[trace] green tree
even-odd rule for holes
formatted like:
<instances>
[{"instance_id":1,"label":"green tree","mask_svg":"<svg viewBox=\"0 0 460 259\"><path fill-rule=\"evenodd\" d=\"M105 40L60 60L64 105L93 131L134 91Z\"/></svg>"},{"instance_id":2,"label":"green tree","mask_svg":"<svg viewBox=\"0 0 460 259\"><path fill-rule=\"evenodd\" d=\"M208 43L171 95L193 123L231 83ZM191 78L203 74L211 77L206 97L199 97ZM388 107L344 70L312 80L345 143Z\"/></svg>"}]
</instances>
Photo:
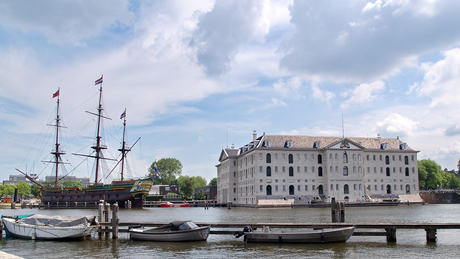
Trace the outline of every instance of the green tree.
<instances>
[{"instance_id":1,"label":"green tree","mask_svg":"<svg viewBox=\"0 0 460 259\"><path fill-rule=\"evenodd\" d=\"M70 180L66 180L62 182L62 186L68 188L78 188L82 189L83 187L82 183L78 181Z\"/></svg>"},{"instance_id":2,"label":"green tree","mask_svg":"<svg viewBox=\"0 0 460 259\"><path fill-rule=\"evenodd\" d=\"M200 189L199 196L200 199L202 199L204 195L203 190L204 189Z\"/></svg>"},{"instance_id":3,"label":"green tree","mask_svg":"<svg viewBox=\"0 0 460 259\"><path fill-rule=\"evenodd\" d=\"M216 177L212 179L211 179L209 183L210 186L217 186L217 177Z\"/></svg>"},{"instance_id":4,"label":"green tree","mask_svg":"<svg viewBox=\"0 0 460 259\"><path fill-rule=\"evenodd\" d=\"M421 160L418 160L418 168L419 186L421 189L426 189L426 184L427 176L428 174L424 165Z\"/></svg>"},{"instance_id":5,"label":"green tree","mask_svg":"<svg viewBox=\"0 0 460 259\"><path fill-rule=\"evenodd\" d=\"M40 188L39 185L38 185L34 183L30 188L31 188L31 194L35 196L33 197L38 197L38 189Z\"/></svg>"},{"instance_id":6,"label":"green tree","mask_svg":"<svg viewBox=\"0 0 460 259\"><path fill-rule=\"evenodd\" d=\"M23 181L21 181L17 183L15 184L15 188L19 189L18 190L18 194L22 199L24 196L27 197L31 194L30 185Z\"/></svg>"},{"instance_id":7,"label":"green tree","mask_svg":"<svg viewBox=\"0 0 460 259\"><path fill-rule=\"evenodd\" d=\"M177 159L173 158L161 158L157 163L157 177L155 180L155 173L153 169L155 162L149 167L148 171L151 178L154 179L154 184L161 184L168 185L176 183L176 177L179 177L182 173L183 164Z\"/></svg>"},{"instance_id":8,"label":"green tree","mask_svg":"<svg viewBox=\"0 0 460 259\"><path fill-rule=\"evenodd\" d=\"M427 189L437 189L441 183L442 177L442 172L441 166L434 161L429 159L424 159L419 161L419 177L421 169L420 168L424 169L426 172L426 177L423 188Z\"/></svg>"},{"instance_id":9,"label":"green tree","mask_svg":"<svg viewBox=\"0 0 460 259\"><path fill-rule=\"evenodd\" d=\"M15 187L12 185L8 185L9 184L5 185L0 185L0 196L5 197L8 195L13 195L15 191Z\"/></svg>"},{"instance_id":10,"label":"green tree","mask_svg":"<svg viewBox=\"0 0 460 259\"><path fill-rule=\"evenodd\" d=\"M178 182L179 190L182 195L187 198L192 196L195 188L199 187L206 186L206 181L203 177L199 176L180 176L177 181Z\"/></svg>"}]
</instances>

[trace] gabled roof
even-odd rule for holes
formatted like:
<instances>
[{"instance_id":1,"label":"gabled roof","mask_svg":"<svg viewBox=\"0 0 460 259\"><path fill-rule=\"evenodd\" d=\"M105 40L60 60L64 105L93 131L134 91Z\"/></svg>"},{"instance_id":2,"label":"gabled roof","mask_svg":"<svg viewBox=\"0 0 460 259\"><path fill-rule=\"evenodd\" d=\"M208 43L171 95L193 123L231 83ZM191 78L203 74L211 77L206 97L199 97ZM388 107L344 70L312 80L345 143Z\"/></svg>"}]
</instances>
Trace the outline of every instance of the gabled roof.
<instances>
[{"instance_id":1,"label":"gabled roof","mask_svg":"<svg viewBox=\"0 0 460 259\"><path fill-rule=\"evenodd\" d=\"M239 154L240 149L222 149L219 159L219 161L222 161L228 158L233 157L237 157Z\"/></svg>"},{"instance_id":2,"label":"gabled roof","mask_svg":"<svg viewBox=\"0 0 460 259\"><path fill-rule=\"evenodd\" d=\"M292 145L292 148L314 148L314 143L320 140L321 144L321 149L329 147L342 141L344 138L338 137L328 137L306 136L280 135L263 135L260 142L269 141L269 147L257 147L260 148L284 148L287 141L291 141ZM382 144L386 143L387 149L385 150L400 150L400 146L405 143L398 138L368 138L350 137L345 138L345 139L352 143L358 147L366 149L381 150ZM406 150L413 151L410 147L406 145Z\"/></svg>"}]
</instances>

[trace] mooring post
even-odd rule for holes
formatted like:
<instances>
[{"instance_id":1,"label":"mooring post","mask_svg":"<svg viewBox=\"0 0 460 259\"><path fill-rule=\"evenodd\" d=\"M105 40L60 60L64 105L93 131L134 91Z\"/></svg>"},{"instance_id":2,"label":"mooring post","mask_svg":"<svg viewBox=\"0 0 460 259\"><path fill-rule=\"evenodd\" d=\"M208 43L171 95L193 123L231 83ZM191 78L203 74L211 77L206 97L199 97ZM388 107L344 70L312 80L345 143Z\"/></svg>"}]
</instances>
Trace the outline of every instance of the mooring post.
<instances>
[{"instance_id":1,"label":"mooring post","mask_svg":"<svg viewBox=\"0 0 460 259\"><path fill-rule=\"evenodd\" d=\"M436 233L437 235L437 229L425 229L426 233L426 236L427 242L436 242L437 240Z\"/></svg>"},{"instance_id":2,"label":"mooring post","mask_svg":"<svg viewBox=\"0 0 460 259\"><path fill-rule=\"evenodd\" d=\"M386 234L387 243L388 242L396 242L396 228L392 227L390 228L385 228Z\"/></svg>"},{"instance_id":3,"label":"mooring post","mask_svg":"<svg viewBox=\"0 0 460 259\"><path fill-rule=\"evenodd\" d=\"M344 223L345 221L345 207L343 202L340 202L340 222Z\"/></svg>"},{"instance_id":4,"label":"mooring post","mask_svg":"<svg viewBox=\"0 0 460 259\"><path fill-rule=\"evenodd\" d=\"M104 205L102 200L101 200L98 205L98 220L101 224L103 222L103 218L102 214L103 216ZM99 229L98 236L101 237L102 235L102 230L106 229L105 228L104 226L100 226Z\"/></svg>"},{"instance_id":5,"label":"mooring post","mask_svg":"<svg viewBox=\"0 0 460 259\"><path fill-rule=\"evenodd\" d=\"M336 213L336 209L335 211L336 205L335 197L332 197L331 200L331 217L332 223L336 223L337 222Z\"/></svg>"},{"instance_id":6,"label":"mooring post","mask_svg":"<svg viewBox=\"0 0 460 259\"><path fill-rule=\"evenodd\" d=\"M232 206L231 202L228 202L227 205L227 209L231 209L231 204Z\"/></svg>"},{"instance_id":7,"label":"mooring post","mask_svg":"<svg viewBox=\"0 0 460 259\"><path fill-rule=\"evenodd\" d=\"M109 223L110 221L110 203L106 202L104 202L104 221L105 223ZM105 236L109 236L109 232L105 232ZM107 229L109 228L108 226Z\"/></svg>"},{"instance_id":8,"label":"mooring post","mask_svg":"<svg viewBox=\"0 0 460 259\"><path fill-rule=\"evenodd\" d=\"M118 216L119 206L118 208L118 203L114 203L112 209L112 239L117 239L118 237L118 222L119 224Z\"/></svg>"}]
</instances>

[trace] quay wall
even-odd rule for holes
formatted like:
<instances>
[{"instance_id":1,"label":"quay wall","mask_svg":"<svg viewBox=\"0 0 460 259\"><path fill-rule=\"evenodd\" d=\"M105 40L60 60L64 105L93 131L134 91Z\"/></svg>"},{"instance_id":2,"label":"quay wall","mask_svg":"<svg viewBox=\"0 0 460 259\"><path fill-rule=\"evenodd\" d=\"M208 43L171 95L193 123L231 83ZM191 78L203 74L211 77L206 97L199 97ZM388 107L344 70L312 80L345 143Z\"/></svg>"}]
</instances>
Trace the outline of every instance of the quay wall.
<instances>
[{"instance_id":1,"label":"quay wall","mask_svg":"<svg viewBox=\"0 0 460 259\"><path fill-rule=\"evenodd\" d=\"M425 192L420 194L425 203L432 204L443 204L460 203L460 194L456 192Z\"/></svg>"}]
</instances>

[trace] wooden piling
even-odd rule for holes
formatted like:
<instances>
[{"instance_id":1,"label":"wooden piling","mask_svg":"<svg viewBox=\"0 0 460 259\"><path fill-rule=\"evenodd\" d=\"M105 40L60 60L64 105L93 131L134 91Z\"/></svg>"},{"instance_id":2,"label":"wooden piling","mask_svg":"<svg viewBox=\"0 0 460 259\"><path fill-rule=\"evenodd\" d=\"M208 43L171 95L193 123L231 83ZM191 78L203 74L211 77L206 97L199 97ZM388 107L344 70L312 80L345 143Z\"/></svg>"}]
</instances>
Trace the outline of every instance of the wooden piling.
<instances>
[{"instance_id":1,"label":"wooden piling","mask_svg":"<svg viewBox=\"0 0 460 259\"><path fill-rule=\"evenodd\" d=\"M114 203L112 207L112 220L111 218L112 224L112 239L117 239L118 237L118 220L119 222L118 217L118 212L119 210L118 203Z\"/></svg>"},{"instance_id":2,"label":"wooden piling","mask_svg":"<svg viewBox=\"0 0 460 259\"><path fill-rule=\"evenodd\" d=\"M427 242L436 242L437 240L436 233L437 235L437 230L435 229L425 229L426 233L426 236Z\"/></svg>"},{"instance_id":3,"label":"wooden piling","mask_svg":"<svg viewBox=\"0 0 460 259\"><path fill-rule=\"evenodd\" d=\"M102 200L101 200L98 205L98 222L103 223L103 215L104 205ZM100 231L98 232L98 236L101 237L103 232L104 229L105 231L105 227L104 226L100 226Z\"/></svg>"},{"instance_id":4,"label":"wooden piling","mask_svg":"<svg viewBox=\"0 0 460 259\"><path fill-rule=\"evenodd\" d=\"M110 222L110 204L106 202L104 202L104 222ZM107 232L105 232L105 236L109 236L109 233Z\"/></svg>"},{"instance_id":5,"label":"wooden piling","mask_svg":"<svg viewBox=\"0 0 460 259\"><path fill-rule=\"evenodd\" d=\"M335 197L332 197L331 200L331 214L332 222L334 223L343 222L341 223L345 222L345 207L343 202L337 202L335 201Z\"/></svg>"},{"instance_id":6,"label":"wooden piling","mask_svg":"<svg viewBox=\"0 0 460 259\"><path fill-rule=\"evenodd\" d=\"M396 242L396 228L394 227L390 227L392 228L385 228L386 234L387 234L386 237L387 242Z\"/></svg>"}]
</instances>

